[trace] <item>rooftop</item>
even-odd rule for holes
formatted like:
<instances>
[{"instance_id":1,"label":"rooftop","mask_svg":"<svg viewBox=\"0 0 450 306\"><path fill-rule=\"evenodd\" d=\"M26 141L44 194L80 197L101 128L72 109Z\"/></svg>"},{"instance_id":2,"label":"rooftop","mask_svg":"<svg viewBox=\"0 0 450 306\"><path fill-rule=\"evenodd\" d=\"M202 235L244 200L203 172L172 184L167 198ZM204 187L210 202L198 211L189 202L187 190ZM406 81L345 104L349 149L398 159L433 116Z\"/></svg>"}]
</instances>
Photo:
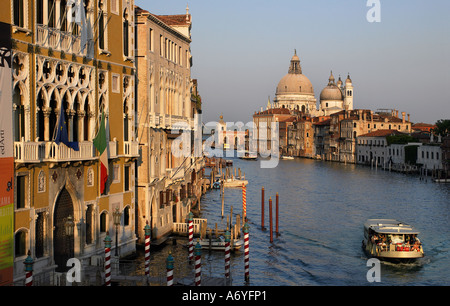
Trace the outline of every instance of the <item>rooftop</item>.
<instances>
[{"instance_id":1,"label":"rooftop","mask_svg":"<svg viewBox=\"0 0 450 306\"><path fill-rule=\"evenodd\" d=\"M388 129L384 129L375 131L365 134L358 136L359 137L384 137L392 135L404 135L405 133L400 132L396 130Z\"/></svg>"}]
</instances>

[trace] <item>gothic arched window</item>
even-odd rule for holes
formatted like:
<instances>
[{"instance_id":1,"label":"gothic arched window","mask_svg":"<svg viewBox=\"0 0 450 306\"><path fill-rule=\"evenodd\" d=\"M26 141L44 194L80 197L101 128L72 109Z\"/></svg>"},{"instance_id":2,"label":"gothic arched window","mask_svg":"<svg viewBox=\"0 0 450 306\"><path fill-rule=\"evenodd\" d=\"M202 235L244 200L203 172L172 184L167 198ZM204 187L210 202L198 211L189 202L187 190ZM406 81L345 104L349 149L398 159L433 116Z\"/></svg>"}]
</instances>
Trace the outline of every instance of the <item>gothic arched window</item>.
<instances>
[{"instance_id":1,"label":"gothic arched window","mask_svg":"<svg viewBox=\"0 0 450 306\"><path fill-rule=\"evenodd\" d=\"M21 91L18 85L14 88L13 95L13 103L15 108L14 117L14 126L15 128L14 133L15 137L15 141L21 141L22 138L25 138L25 109L22 96Z\"/></svg>"},{"instance_id":2,"label":"gothic arched window","mask_svg":"<svg viewBox=\"0 0 450 306\"><path fill-rule=\"evenodd\" d=\"M25 230L19 230L15 235L15 255L16 257L20 256L24 256L27 254L26 247L26 242L27 234Z\"/></svg>"}]
</instances>

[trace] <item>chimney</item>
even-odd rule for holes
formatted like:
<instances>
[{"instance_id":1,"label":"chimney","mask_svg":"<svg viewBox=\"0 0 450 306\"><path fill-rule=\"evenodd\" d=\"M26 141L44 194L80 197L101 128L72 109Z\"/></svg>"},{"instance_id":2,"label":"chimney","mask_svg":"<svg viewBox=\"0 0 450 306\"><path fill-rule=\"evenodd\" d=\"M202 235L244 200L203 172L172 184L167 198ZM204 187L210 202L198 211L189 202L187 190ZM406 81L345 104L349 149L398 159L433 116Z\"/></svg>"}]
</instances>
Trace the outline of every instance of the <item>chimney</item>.
<instances>
[{"instance_id":1,"label":"chimney","mask_svg":"<svg viewBox=\"0 0 450 306\"><path fill-rule=\"evenodd\" d=\"M410 114L407 114L408 118L408 122L410 122Z\"/></svg>"},{"instance_id":2,"label":"chimney","mask_svg":"<svg viewBox=\"0 0 450 306\"><path fill-rule=\"evenodd\" d=\"M399 112L400 111L396 110L396 117L399 118Z\"/></svg>"},{"instance_id":3,"label":"chimney","mask_svg":"<svg viewBox=\"0 0 450 306\"><path fill-rule=\"evenodd\" d=\"M406 113L404 112L402 112L402 122L404 125L405 121L405 117Z\"/></svg>"}]
</instances>

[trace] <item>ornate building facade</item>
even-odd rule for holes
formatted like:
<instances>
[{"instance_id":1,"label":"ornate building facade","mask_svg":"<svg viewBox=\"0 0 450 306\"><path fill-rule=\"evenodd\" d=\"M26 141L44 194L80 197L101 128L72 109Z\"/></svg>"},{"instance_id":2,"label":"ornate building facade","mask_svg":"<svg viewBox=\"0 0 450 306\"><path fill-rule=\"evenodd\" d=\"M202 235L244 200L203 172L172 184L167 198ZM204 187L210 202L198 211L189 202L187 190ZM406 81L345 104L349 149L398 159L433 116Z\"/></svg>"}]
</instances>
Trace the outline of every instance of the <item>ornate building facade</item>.
<instances>
[{"instance_id":1,"label":"ornate building facade","mask_svg":"<svg viewBox=\"0 0 450 306\"><path fill-rule=\"evenodd\" d=\"M134 0L89 0L73 3L63 0L10 0L0 14L1 21L12 24L13 60L12 88L15 177L14 239L14 281L23 280L23 262L29 249L35 262L34 269L36 275L46 272L61 273L67 270L66 262L70 258L76 257L84 264L91 264L97 256L104 252L104 239L108 232L111 237L117 237L118 255L123 256L135 252L135 161L139 154L138 142L135 132L135 113L134 12ZM101 193L99 153L92 142L98 133L102 112L106 119L106 143L109 173L104 192ZM68 142L77 144L77 149L55 142L56 131L63 123L67 129ZM120 223L114 224L113 213L120 213ZM66 120L60 120L62 112ZM65 231L72 226L73 232Z\"/></svg>"},{"instance_id":2,"label":"ornate building facade","mask_svg":"<svg viewBox=\"0 0 450 306\"><path fill-rule=\"evenodd\" d=\"M201 112L201 98L197 91L197 81L191 79L191 67L192 63L190 51L191 35L191 17L187 7L186 14L178 15L155 15L136 6L137 32L137 73L139 81L137 88L138 96L137 102L138 116L138 135L143 148L138 170L138 226L139 240L143 243L145 223L149 222L152 232L152 239L157 243L162 242L173 231L173 222L184 222L193 205L198 202L201 194L200 180L204 163L203 157L192 154L194 147L190 136L180 142L181 134L192 135L196 130L195 115ZM183 152L187 154L177 154Z\"/></svg>"}]
</instances>

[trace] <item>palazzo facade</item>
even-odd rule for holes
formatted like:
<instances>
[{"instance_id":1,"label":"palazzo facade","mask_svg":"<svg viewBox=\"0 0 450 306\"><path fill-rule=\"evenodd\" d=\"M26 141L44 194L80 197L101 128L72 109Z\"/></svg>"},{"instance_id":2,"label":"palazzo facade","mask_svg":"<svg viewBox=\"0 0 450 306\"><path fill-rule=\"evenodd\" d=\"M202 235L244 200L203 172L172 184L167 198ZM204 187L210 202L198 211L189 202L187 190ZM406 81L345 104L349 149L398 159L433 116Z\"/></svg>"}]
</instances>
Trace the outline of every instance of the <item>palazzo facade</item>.
<instances>
[{"instance_id":1,"label":"palazzo facade","mask_svg":"<svg viewBox=\"0 0 450 306\"><path fill-rule=\"evenodd\" d=\"M23 263L29 250L34 262L34 275L67 272L67 259L77 257L84 265L93 264L104 254L104 240L108 232L113 239L112 249L114 253L117 244L119 257L135 252L135 192L136 160L139 155L139 147L135 128L136 112L135 103L134 0L86 0L69 5L67 0L8 0L1 5L0 20L12 25L12 76L14 155L15 170L14 179L14 282L24 281ZM101 192L99 153L92 142L99 130L102 112L106 119L106 137L109 175L104 192ZM78 151L54 140L61 113L64 112L69 142L78 144ZM120 213L120 223L115 225L113 221L113 213ZM73 234L66 231L68 225L73 227Z\"/></svg>"},{"instance_id":2,"label":"palazzo facade","mask_svg":"<svg viewBox=\"0 0 450 306\"><path fill-rule=\"evenodd\" d=\"M190 52L191 34L191 16L187 7L186 14L176 15L155 15L136 6L137 34L137 74L139 81L137 88L138 133L142 149L138 172L138 224L139 242L143 244L144 226L148 222L151 228L151 237L156 245L162 242L172 233L174 223L184 222L192 207L199 203L202 190L200 182L204 165L203 155L193 154L194 146L194 134L201 128L195 120L195 115L201 113L201 99L198 93L196 80L191 79L191 70L192 60Z\"/></svg>"}]
</instances>

